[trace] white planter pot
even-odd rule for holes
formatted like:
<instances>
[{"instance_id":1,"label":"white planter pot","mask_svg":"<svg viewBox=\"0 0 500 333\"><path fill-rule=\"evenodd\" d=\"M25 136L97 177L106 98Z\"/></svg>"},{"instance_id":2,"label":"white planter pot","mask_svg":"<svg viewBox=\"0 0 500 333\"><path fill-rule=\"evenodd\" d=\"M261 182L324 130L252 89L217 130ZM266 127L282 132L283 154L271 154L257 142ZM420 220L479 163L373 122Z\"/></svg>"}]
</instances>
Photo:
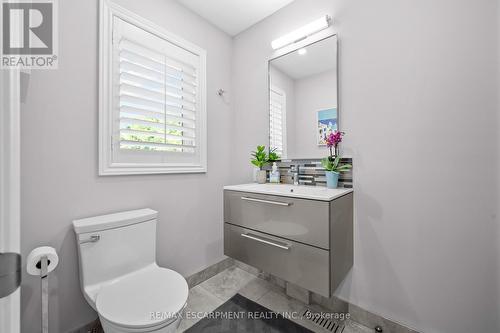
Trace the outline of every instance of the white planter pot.
<instances>
[{"instance_id":1,"label":"white planter pot","mask_svg":"<svg viewBox=\"0 0 500 333\"><path fill-rule=\"evenodd\" d=\"M259 170L256 175L257 181L257 183L261 184L265 184L267 181L267 174L266 170Z\"/></svg>"}]
</instances>

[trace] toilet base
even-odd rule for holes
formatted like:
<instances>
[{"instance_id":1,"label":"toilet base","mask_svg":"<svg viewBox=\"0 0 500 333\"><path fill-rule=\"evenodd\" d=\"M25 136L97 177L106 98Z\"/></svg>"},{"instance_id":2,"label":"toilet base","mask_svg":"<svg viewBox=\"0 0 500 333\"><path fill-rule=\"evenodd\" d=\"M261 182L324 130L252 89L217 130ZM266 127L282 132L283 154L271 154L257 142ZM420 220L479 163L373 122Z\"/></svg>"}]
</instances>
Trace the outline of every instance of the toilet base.
<instances>
[{"instance_id":1,"label":"toilet base","mask_svg":"<svg viewBox=\"0 0 500 333\"><path fill-rule=\"evenodd\" d=\"M132 328L120 327L107 321L103 317L99 316L104 333L140 333L144 332L157 333L175 333L180 324L181 320L182 320L182 316L178 316L175 320L168 323L167 325L163 326L144 328Z\"/></svg>"}]
</instances>

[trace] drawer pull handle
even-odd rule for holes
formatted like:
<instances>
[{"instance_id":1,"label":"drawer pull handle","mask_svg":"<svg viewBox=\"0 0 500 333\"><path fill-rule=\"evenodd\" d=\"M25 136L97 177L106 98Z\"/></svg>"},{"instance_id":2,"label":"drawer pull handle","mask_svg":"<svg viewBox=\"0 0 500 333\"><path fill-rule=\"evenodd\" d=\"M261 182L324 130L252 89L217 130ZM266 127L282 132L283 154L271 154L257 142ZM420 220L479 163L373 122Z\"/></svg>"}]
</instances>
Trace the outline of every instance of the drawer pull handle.
<instances>
[{"instance_id":1,"label":"drawer pull handle","mask_svg":"<svg viewBox=\"0 0 500 333\"><path fill-rule=\"evenodd\" d=\"M262 243L276 247L286 250L290 250L291 246L290 244L281 243L277 243L260 237L250 234L248 234L242 233L241 235L242 237L257 241L258 242Z\"/></svg>"},{"instance_id":2,"label":"drawer pull handle","mask_svg":"<svg viewBox=\"0 0 500 333\"><path fill-rule=\"evenodd\" d=\"M256 202L269 204L283 206L290 206L293 204L288 202L283 202L267 200L254 198L246 197L241 197L242 200Z\"/></svg>"}]
</instances>

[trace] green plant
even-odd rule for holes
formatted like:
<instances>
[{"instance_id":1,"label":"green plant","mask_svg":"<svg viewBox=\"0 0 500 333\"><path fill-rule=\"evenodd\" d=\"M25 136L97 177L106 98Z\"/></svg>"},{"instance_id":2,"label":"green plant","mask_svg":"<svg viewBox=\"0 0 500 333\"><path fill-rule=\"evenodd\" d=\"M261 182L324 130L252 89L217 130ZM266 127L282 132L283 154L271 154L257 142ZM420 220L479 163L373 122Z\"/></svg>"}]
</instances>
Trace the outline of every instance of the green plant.
<instances>
[{"instance_id":1,"label":"green plant","mask_svg":"<svg viewBox=\"0 0 500 333\"><path fill-rule=\"evenodd\" d=\"M353 165L347 164L340 164L340 161L341 157L337 155L334 159L332 156L330 156L323 159L322 160L322 165L325 169L327 171L331 171L336 172L338 173L347 171L351 169Z\"/></svg>"},{"instance_id":2,"label":"green plant","mask_svg":"<svg viewBox=\"0 0 500 333\"><path fill-rule=\"evenodd\" d=\"M262 167L269 163L268 155L267 154L265 150L265 146L257 146L257 150L252 152L251 156L254 158L250 162L257 167L262 170Z\"/></svg>"},{"instance_id":3,"label":"green plant","mask_svg":"<svg viewBox=\"0 0 500 333\"><path fill-rule=\"evenodd\" d=\"M271 148L269 152L268 161L271 162L277 161L281 158L280 157L276 152L277 148Z\"/></svg>"}]
</instances>

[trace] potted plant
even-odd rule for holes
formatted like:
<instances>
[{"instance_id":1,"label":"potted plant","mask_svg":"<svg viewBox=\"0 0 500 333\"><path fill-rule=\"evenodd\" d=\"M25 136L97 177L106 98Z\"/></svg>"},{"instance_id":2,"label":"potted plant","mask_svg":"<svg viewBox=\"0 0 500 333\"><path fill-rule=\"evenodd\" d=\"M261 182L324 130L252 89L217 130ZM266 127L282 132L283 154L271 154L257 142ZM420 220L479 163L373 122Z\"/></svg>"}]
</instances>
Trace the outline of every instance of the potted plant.
<instances>
[{"instance_id":1,"label":"potted plant","mask_svg":"<svg viewBox=\"0 0 500 333\"><path fill-rule=\"evenodd\" d=\"M341 141L342 143L343 132L336 131L329 134L327 138L327 146L330 151L330 155L322 160L322 166L326 169L325 173L327 182L327 188L337 188L339 176L340 172L344 172L350 170L353 166L349 164L340 164L341 157L338 151L338 146Z\"/></svg>"},{"instance_id":2,"label":"potted plant","mask_svg":"<svg viewBox=\"0 0 500 333\"><path fill-rule=\"evenodd\" d=\"M272 148L271 150L270 148L268 159L269 162L275 162L281 159L280 158L280 157L277 152L276 153L277 148Z\"/></svg>"},{"instance_id":3,"label":"potted plant","mask_svg":"<svg viewBox=\"0 0 500 333\"><path fill-rule=\"evenodd\" d=\"M251 163L258 168L258 170L256 174L256 179L259 184L263 184L266 183L267 178L267 174L265 170L261 169L269 163L268 155L267 154L265 150L265 146L257 146L257 147L256 151L253 151L251 155L252 157Z\"/></svg>"}]
</instances>

